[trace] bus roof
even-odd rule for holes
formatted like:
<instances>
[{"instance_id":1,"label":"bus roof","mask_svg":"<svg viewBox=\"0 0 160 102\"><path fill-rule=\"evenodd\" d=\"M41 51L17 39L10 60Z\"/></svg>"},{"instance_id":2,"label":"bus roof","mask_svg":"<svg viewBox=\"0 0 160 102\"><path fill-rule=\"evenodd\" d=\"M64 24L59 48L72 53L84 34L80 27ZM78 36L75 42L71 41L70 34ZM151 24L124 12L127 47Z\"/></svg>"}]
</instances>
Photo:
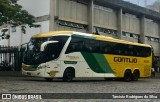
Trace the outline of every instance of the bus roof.
<instances>
[{"instance_id":1,"label":"bus roof","mask_svg":"<svg viewBox=\"0 0 160 102\"><path fill-rule=\"evenodd\" d=\"M133 42L125 41L127 40L122 40L114 38L101 35L97 35L85 33L70 31L52 31L48 32L37 34L31 37L34 38L38 38L49 37L57 35L66 35L71 36L72 35L76 35L83 38L83 37L86 38L99 40L113 42L127 44L141 46L151 47L151 46L147 44L142 44Z\"/></svg>"},{"instance_id":2,"label":"bus roof","mask_svg":"<svg viewBox=\"0 0 160 102\"><path fill-rule=\"evenodd\" d=\"M70 34L70 35L74 32L72 31L49 31L51 32L47 32L38 34L32 36L32 38L37 38L50 37L56 35L66 34Z\"/></svg>"},{"instance_id":3,"label":"bus roof","mask_svg":"<svg viewBox=\"0 0 160 102\"><path fill-rule=\"evenodd\" d=\"M142 44L133 42L125 41L127 40L122 40L114 38L101 35L90 34L86 33L74 32L73 34L79 35L82 36L86 36L88 37L87 38L99 40L113 42L120 43L132 45L142 46L151 47L151 46L147 44ZM86 38L86 37L85 37L85 38Z\"/></svg>"},{"instance_id":4,"label":"bus roof","mask_svg":"<svg viewBox=\"0 0 160 102\"><path fill-rule=\"evenodd\" d=\"M133 45L142 46L151 47L151 46L147 44L142 44L133 42L125 41L127 40L122 40L110 37L104 36L92 35L96 37L96 39L101 40L107 41L120 43Z\"/></svg>"}]
</instances>

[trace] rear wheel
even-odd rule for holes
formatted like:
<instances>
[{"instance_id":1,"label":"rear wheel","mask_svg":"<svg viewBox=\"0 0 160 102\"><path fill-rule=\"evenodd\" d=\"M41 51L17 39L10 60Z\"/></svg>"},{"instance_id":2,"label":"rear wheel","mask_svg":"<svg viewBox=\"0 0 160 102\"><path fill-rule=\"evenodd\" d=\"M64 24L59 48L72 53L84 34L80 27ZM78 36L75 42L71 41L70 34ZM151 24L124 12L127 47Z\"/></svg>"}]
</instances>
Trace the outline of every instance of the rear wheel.
<instances>
[{"instance_id":1,"label":"rear wheel","mask_svg":"<svg viewBox=\"0 0 160 102\"><path fill-rule=\"evenodd\" d=\"M66 69L63 76L63 81L67 82L71 82L73 80L74 76L74 71L71 69Z\"/></svg>"},{"instance_id":2,"label":"rear wheel","mask_svg":"<svg viewBox=\"0 0 160 102\"><path fill-rule=\"evenodd\" d=\"M132 79L134 81L138 81L139 76L139 72L140 71L136 70L133 72Z\"/></svg>"},{"instance_id":3,"label":"rear wheel","mask_svg":"<svg viewBox=\"0 0 160 102\"><path fill-rule=\"evenodd\" d=\"M131 71L127 70L126 70L124 74L124 81L128 82L131 81Z\"/></svg>"}]
</instances>

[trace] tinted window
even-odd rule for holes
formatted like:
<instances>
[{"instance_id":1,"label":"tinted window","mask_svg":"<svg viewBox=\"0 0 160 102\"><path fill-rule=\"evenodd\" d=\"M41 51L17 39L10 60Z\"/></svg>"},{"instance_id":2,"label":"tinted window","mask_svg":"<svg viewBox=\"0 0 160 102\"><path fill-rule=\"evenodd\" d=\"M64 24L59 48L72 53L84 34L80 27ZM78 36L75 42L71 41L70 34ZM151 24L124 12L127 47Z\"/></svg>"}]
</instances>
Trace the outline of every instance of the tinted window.
<instances>
[{"instance_id":1,"label":"tinted window","mask_svg":"<svg viewBox=\"0 0 160 102\"><path fill-rule=\"evenodd\" d=\"M66 53L78 52L83 50L82 46L84 42L85 41L81 38L73 37L71 40L71 41L67 49Z\"/></svg>"},{"instance_id":2,"label":"tinted window","mask_svg":"<svg viewBox=\"0 0 160 102\"><path fill-rule=\"evenodd\" d=\"M99 53L99 47L100 49L99 42L100 41L89 39L84 39L83 48L83 52L88 52L95 53Z\"/></svg>"},{"instance_id":3,"label":"tinted window","mask_svg":"<svg viewBox=\"0 0 160 102\"><path fill-rule=\"evenodd\" d=\"M151 52L151 48L147 47L133 45L118 43L110 42L100 41L100 53L107 54L121 55L128 56L133 56L142 57L146 57L150 56Z\"/></svg>"},{"instance_id":4,"label":"tinted window","mask_svg":"<svg viewBox=\"0 0 160 102\"><path fill-rule=\"evenodd\" d=\"M66 53L79 52L85 52L98 53L99 51L99 41L90 39L80 38L76 37L72 37L72 39L67 49Z\"/></svg>"},{"instance_id":5,"label":"tinted window","mask_svg":"<svg viewBox=\"0 0 160 102\"><path fill-rule=\"evenodd\" d=\"M66 53L77 52L87 52L94 53L109 54L120 55L129 56L146 57L150 56L151 52L151 48L147 47L138 46L134 45L125 44L112 42L102 41L90 39L80 38L76 37L72 37L72 39L67 49Z\"/></svg>"}]
</instances>

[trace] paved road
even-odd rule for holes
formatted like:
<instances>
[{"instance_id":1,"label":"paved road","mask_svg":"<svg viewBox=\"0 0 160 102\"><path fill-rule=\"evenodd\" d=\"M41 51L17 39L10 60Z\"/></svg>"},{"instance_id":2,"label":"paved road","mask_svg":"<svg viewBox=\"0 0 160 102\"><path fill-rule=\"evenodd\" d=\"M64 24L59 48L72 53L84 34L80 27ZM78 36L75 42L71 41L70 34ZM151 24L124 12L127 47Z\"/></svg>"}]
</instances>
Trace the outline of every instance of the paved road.
<instances>
[{"instance_id":1,"label":"paved road","mask_svg":"<svg viewBox=\"0 0 160 102\"><path fill-rule=\"evenodd\" d=\"M75 80L72 82L64 82L61 80L55 80L52 82L48 82L42 78L28 77L0 77L0 93L160 93L160 79L155 79L151 78L145 79L141 79L138 81L125 82L121 81L106 81L102 79L99 80L95 79L87 79ZM148 102L152 100L150 99L148 100L136 100L137 101L139 102L144 101L144 102L148 101ZM80 102L85 100L81 99L83 100L77 100L73 99L72 101L77 101ZM129 100L124 100L121 102L128 102ZM96 100L88 100L87 101L91 102ZM104 100L97 100L95 101L106 101ZM67 100L64 100L67 101L71 101L71 100L69 99ZM135 100L131 100L130 101L134 102ZM49 102L49 100L46 100L46 102ZM114 100L111 100L111 102L113 102ZM117 102L117 100L116 99L115 102ZM59 101L64 101L62 100ZM159 100L154 100L157 101Z\"/></svg>"}]
</instances>

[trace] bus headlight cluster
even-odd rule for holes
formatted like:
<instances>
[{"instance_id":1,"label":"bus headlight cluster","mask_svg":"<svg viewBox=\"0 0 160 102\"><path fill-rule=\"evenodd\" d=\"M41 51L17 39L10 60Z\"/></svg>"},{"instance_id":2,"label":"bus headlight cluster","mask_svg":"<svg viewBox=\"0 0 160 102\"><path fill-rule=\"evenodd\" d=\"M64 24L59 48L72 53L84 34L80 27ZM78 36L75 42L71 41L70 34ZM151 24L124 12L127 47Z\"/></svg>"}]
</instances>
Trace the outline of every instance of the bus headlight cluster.
<instances>
[{"instance_id":1,"label":"bus headlight cluster","mask_svg":"<svg viewBox=\"0 0 160 102\"><path fill-rule=\"evenodd\" d=\"M36 68L38 69L42 69L48 67L44 64L40 65Z\"/></svg>"}]
</instances>

